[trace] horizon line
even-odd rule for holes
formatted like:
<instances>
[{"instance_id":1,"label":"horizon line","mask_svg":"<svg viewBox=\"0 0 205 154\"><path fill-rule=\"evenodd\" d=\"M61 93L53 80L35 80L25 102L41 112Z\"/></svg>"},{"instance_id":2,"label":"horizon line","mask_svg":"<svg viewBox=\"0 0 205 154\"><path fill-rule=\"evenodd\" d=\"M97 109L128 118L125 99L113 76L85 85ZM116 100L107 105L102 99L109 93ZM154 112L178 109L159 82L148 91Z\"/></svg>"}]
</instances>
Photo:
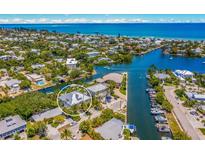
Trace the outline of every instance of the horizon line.
<instances>
[{"instance_id":1,"label":"horizon line","mask_svg":"<svg viewBox=\"0 0 205 154\"><path fill-rule=\"evenodd\" d=\"M0 23L0 25L29 25L34 24L32 25L43 24L60 24L58 25L63 24L205 24L205 22L75 22L59 23L61 22L57 23L53 22L54 23L47 22L49 23Z\"/></svg>"}]
</instances>

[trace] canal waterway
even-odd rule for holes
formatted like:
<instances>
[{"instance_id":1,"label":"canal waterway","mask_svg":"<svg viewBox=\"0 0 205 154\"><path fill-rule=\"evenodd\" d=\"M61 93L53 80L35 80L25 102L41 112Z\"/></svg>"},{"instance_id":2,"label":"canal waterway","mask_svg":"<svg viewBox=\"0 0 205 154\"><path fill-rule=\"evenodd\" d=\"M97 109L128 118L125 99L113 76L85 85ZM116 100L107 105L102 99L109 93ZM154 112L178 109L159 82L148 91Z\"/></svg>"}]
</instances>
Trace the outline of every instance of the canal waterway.
<instances>
[{"instance_id":1,"label":"canal waterway","mask_svg":"<svg viewBox=\"0 0 205 154\"><path fill-rule=\"evenodd\" d=\"M153 118L150 114L150 104L148 96L145 91L148 87L147 78L146 80L147 69L153 64L162 69L169 69L173 70L180 69L184 69L200 73L205 73L205 64L201 63L205 61L205 58L197 58L177 57L173 57L171 60L169 55L162 54L161 49L157 49L153 51L142 56L135 56L130 64L124 64L112 65L108 67L99 66L95 68L96 74L86 81L91 81L98 78L102 77L107 74L113 72L128 72L128 108L127 112L128 118L128 123L136 124L137 128L137 134L140 139L149 140L156 140L161 138L155 127L155 123ZM39 91L46 93L53 92L57 88L59 89L65 86L65 84L55 87L50 87Z\"/></svg>"}]
</instances>

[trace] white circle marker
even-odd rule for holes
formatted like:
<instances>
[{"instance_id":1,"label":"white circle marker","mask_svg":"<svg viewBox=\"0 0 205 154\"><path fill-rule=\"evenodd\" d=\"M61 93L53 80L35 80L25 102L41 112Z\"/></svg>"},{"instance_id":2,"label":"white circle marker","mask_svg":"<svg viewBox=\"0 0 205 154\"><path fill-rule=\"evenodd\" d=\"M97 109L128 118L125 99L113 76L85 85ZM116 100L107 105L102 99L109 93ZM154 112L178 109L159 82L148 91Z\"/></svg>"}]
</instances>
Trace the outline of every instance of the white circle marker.
<instances>
[{"instance_id":1,"label":"white circle marker","mask_svg":"<svg viewBox=\"0 0 205 154\"><path fill-rule=\"evenodd\" d=\"M58 92L57 97L57 104L59 108L64 114L68 116L75 117L79 116L89 111L92 105L92 95L91 94L84 86L76 84L70 84L72 85L68 85L64 87ZM59 104L59 99L58 99L60 95L65 89L69 88L70 87L79 87L85 89L89 95L89 96L91 99L90 98L90 103L88 104L90 104L86 111L83 112L79 114L71 114L67 113L64 111L63 110ZM84 97L83 98L84 100Z\"/></svg>"}]
</instances>

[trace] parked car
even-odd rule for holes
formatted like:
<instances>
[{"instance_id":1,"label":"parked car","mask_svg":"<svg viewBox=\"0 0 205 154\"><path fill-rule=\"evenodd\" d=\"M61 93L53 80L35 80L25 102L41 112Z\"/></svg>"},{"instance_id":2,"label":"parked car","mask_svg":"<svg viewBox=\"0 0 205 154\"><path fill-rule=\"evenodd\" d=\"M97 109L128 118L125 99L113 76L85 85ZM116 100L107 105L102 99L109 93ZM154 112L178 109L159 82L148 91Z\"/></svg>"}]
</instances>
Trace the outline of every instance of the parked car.
<instances>
[{"instance_id":1,"label":"parked car","mask_svg":"<svg viewBox=\"0 0 205 154\"><path fill-rule=\"evenodd\" d=\"M194 116L198 116L199 114L195 111L190 111L190 114Z\"/></svg>"}]
</instances>

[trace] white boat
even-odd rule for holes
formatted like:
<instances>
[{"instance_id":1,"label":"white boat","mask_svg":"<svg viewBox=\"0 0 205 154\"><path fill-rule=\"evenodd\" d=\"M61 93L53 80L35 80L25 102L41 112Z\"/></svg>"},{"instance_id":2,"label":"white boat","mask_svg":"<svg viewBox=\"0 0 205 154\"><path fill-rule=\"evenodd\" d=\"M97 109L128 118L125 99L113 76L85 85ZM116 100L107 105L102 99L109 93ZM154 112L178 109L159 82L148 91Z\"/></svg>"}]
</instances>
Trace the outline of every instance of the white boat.
<instances>
[{"instance_id":1,"label":"white boat","mask_svg":"<svg viewBox=\"0 0 205 154\"><path fill-rule=\"evenodd\" d=\"M172 57L168 58L171 60L174 58Z\"/></svg>"},{"instance_id":2,"label":"white boat","mask_svg":"<svg viewBox=\"0 0 205 154\"><path fill-rule=\"evenodd\" d=\"M110 69L111 68L107 66L103 67L106 69Z\"/></svg>"},{"instance_id":3,"label":"white boat","mask_svg":"<svg viewBox=\"0 0 205 154\"><path fill-rule=\"evenodd\" d=\"M151 108L151 114L154 115L164 114L165 112L162 110L158 108Z\"/></svg>"},{"instance_id":4,"label":"white boat","mask_svg":"<svg viewBox=\"0 0 205 154\"><path fill-rule=\"evenodd\" d=\"M204 64L205 64L205 60L204 62L201 63Z\"/></svg>"},{"instance_id":5,"label":"white boat","mask_svg":"<svg viewBox=\"0 0 205 154\"><path fill-rule=\"evenodd\" d=\"M158 116L154 116L155 121L159 123L167 123L167 119L164 117L160 115L156 115Z\"/></svg>"}]
</instances>

